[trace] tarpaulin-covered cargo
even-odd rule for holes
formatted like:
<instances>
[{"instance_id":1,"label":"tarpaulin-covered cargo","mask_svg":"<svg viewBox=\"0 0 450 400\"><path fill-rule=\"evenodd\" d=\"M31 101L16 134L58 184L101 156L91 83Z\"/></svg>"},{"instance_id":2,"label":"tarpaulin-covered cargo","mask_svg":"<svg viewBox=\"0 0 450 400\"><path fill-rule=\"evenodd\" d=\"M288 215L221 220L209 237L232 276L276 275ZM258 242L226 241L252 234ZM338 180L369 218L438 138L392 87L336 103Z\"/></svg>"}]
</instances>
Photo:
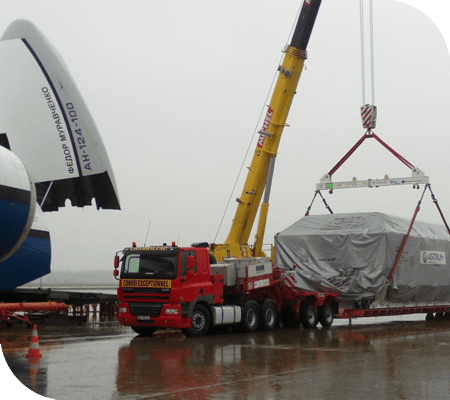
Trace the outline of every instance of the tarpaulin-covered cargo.
<instances>
[{"instance_id":1,"label":"tarpaulin-covered cargo","mask_svg":"<svg viewBox=\"0 0 450 400\"><path fill-rule=\"evenodd\" d=\"M296 287L303 290L337 292L343 300L368 301L379 300L410 224L410 220L379 213L353 213L348 214L312 215L301 219L275 236L275 264L282 269L290 270L296 281ZM446 261L450 246L450 236L444 226L415 221L395 274L387 299L389 303L407 305L446 304L450 303L450 270Z\"/></svg>"}]
</instances>

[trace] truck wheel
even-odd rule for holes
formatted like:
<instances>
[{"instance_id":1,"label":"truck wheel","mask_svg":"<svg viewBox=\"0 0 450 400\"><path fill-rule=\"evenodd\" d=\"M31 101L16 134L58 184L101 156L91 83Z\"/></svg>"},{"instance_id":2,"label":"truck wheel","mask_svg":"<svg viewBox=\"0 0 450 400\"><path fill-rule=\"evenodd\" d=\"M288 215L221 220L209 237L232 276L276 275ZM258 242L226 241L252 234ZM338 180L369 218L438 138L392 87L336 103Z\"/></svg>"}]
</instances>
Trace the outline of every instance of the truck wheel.
<instances>
[{"instance_id":1,"label":"truck wheel","mask_svg":"<svg viewBox=\"0 0 450 400\"><path fill-rule=\"evenodd\" d=\"M211 321L210 314L207 308L201 304L197 304L194 308L191 318L191 327L186 329L182 329L184 334L189 337L198 337L206 335L210 327Z\"/></svg>"},{"instance_id":2,"label":"truck wheel","mask_svg":"<svg viewBox=\"0 0 450 400\"><path fill-rule=\"evenodd\" d=\"M306 307L302 309L301 314L301 322L305 328L315 328L318 322L317 315L316 311L313 305L307 305Z\"/></svg>"},{"instance_id":3,"label":"truck wheel","mask_svg":"<svg viewBox=\"0 0 450 400\"><path fill-rule=\"evenodd\" d=\"M131 329L136 333L142 336L151 336L157 329L158 328L148 327L143 327L131 326Z\"/></svg>"},{"instance_id":4,"label":"truck wheel","mask_svg":"<svg viewBox=\"0 0 450 400\"><path fill-rule=\"evenodd\" d=\"M257 330L259 322L259 312L257 304L255 301L251 300L246 302L243 309L242 314L242 318L241 325L242 329L246 332L254 332Z\"/></svg>"},{"instance_id":5,"label":"truck wheel","mask_svg":"<svg viewBox=\"0 0 450 400\"><path fill-rule=\"evenodd\" d=\"M261 309L262 325L263 329L267 331L272 330L276 327L278 314L276 306L273 300L267 299L266 299L263 304L262 308Z\"/></svg>"},{"instance_id":6,"label":"truck wheel","mask_svg":"<svg viewBox=\"0 0 450 400\"><path fill-rule=\"evenodd\" d=\"M334 317L333 309L331 305L330 304L326 304L318 308L318 319L322 327L329 327L332 325Z\"/></svg>"}]
</instances>

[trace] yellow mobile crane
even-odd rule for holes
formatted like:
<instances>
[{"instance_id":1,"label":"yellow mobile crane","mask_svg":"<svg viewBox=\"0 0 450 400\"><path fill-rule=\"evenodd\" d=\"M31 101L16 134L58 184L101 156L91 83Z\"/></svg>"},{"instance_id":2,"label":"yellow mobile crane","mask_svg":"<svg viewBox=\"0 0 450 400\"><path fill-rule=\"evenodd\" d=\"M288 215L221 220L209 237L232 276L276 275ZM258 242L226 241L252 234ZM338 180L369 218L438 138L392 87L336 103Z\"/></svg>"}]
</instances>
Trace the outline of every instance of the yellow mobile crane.
<instances>
[{"instance_id":1,"label":"yellow mobile crane","mask_svg":"<svg viewBox=\"0 0 450 400\"><path fill-rule=\"evenodd\" d=\"M262 245L268 211L270 192L276 154L288 113L293 99L306 57L306 49L320 5L322 0L305 0L300 13L290 45L284 50L285 54L283 62L278 68L279 73L277 81L256 147L252 161L241 196L237 198L238 206L229 234L224 244L212 244L210 250L218 261L231 257L257 257L264 256ZM265 196L261 205L260 216L254 246L248 246L248 239L254 223L263 192Z\"/></svg>"}]
</instances>

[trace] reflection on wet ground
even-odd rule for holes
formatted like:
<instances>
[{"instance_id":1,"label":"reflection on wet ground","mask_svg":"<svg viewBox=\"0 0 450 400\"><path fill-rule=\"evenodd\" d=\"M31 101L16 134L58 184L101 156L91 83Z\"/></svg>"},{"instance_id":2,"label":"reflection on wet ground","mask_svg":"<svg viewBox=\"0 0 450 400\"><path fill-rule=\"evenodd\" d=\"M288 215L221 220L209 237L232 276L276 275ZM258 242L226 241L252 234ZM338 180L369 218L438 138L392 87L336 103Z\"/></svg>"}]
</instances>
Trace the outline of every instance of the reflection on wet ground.
<instances>
[{"instance_id":1,"label":"reflection on wet ground","mask_svg":"<svg viewBox=\"0 0 450 400\"><path fill-rule=\"evenodd\" d=\"M251 334L222 332L203 338L186 338L179 332L157 332L154 337L146 338L138 336L112 321L106 323L69 327L38 327L40 347L43 356L39 363L37 371L30 366L25 355L28 351L30 330L20 326L0 332L2 348L8 364L18 379L37 393L55 399L261 399L290 399L297 398L320 399L450 399L450 321L416 321L334 326L328 329L289 329Z\"/></svg>"}]
</instances>

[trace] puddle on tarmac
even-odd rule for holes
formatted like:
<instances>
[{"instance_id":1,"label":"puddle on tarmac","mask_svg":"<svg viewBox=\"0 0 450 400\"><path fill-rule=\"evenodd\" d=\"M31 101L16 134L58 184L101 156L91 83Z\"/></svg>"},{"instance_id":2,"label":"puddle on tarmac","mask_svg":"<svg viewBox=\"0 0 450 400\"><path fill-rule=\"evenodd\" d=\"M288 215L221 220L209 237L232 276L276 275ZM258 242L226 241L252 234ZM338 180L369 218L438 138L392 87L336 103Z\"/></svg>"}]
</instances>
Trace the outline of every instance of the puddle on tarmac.
<instances>
[{"instance_id":1,"label":"puddle on tarmac","mask_svg":"<svg viewBox=\"0 0 450 400\"><path fill-rule=\"evenodd\" d=\"M154 337L147 338L136 336L129 330L115 323L68 327L39 327L40 349L43 355L37 366L30 365L25 356L28 350L30 330L21 327L0 331L1 343L7 363L19 380L39 394L56 399L150 399L281 399L302 398L327 399L425 399L450 397L450 321L407 321L353 326L343 325L325 329L289 329L251 334L237 333L219 333L203 338L186 338L179 332L157 332Z\"/></svg>"}]
</instances>

